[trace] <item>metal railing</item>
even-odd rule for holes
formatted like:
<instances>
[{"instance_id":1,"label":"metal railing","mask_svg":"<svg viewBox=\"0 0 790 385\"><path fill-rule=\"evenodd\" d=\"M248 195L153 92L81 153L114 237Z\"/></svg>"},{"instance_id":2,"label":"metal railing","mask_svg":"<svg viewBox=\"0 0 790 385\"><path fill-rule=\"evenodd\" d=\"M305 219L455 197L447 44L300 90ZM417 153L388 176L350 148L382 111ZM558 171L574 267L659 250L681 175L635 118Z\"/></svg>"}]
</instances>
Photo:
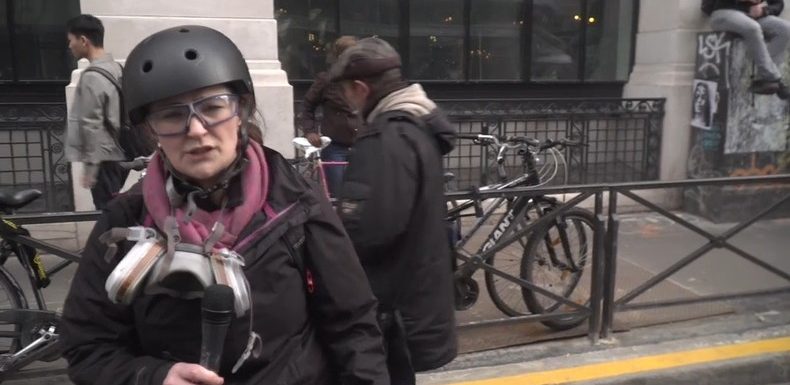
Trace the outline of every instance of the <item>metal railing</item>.
<instances>
[{"instance_id":1,"label":"metal railing","mask_svg":"<svg viewBox=\"0 0 790 385\"><path fill-rule=\"evenodd\" d=\"M74 209L70 164L65 158L66 114L66 107L64 103L0 103L0 190L18 190L28 188L40 189L44 194L43 198L24 208L24 212L39 212L68 211Z\"/></svg>"},{"instance_id":2,"label":"metal railing","mask_svg":"<svg viewBox=\"0 0 790 385\"><path fill-rule=\"evenodd\" d=\"M503 136L512 135L527 136L539 139L568 137L584 141L588 146L566 151L566 161L569 165L567 178L569 184L604 183L655 180L658 176L665 99L624 99L618 98L568 99L471 99L435 100L456 127L459 133L483 133ZM463 189L493 183L497 175L494 160L495 154L471 143L458 142L455 149L445 157L445 169L455 174L458 188ZM297 100L294 106L298 121L302 103ZM508 174L516 174L523 171L516 168L510 168ZM296 129L295 136L303 135ZM518 162L505 162L509 164L521 164ZM555 181L563 181L563 175Z\"/></svg>"},{"instance_id":3,"label":"metal railing","mask_svg":"<svg viewBox=\"0 0 790 385\"><path fill-rule=\"evenodd\" d=\"M732 244L729 240L734 236L758 221L765 218L790 201L790 175L776 175L770 176L684 180L680 181L582 185L539 188L522 187L502 190L458 192L448 193L447 200L507 198L553 194L575 193L577 195L550 214L517 233L507 235L495 245L495 249L503 249L523 236L523 232L545 223L588 198L593 197L595 218L593 229L592 266L589 303L563 301L572 310L512 318L478 322L473 326L525 321L539 321L549 318L559 318L581 314L590 314L586 335L593 341L609 337L612 332L614 316L618 312L739 299L790 292L790 272L783 270ZM618 211L620 194L707 239L707 243L622 295L616 297L619 233L620 221ZM767 207L720 235L713 234L639 195L633 191L661 189L683 189L702 186L722 186L727 185L784 185L783 195ZM676 298L632 304L633 300L714 249L728 249L738 256L784 280L785 286L770 289L737 293L708 295L691 298ZM479 259L481 267L527 288L534 286L533 282L519 282L523 278L506 275Z\"/></svg>"},{"instance_id":4,"label":"metal railing","mask_svg":"<svg viewBox=\"0 0 790 385\"><path fill-rule=\"evenodd\" d=\"M736 299L790 292L790 272L781 269L736 246L731 242L732 238L760 220L766 218L790 202L790 174L769 176L728 178L715 178L696 180L618 184L608 186L608 220L606 232L606 267L604 280L602 310L603 317L600 334L604 338L609 337L612 331L614 313L632 310L651 309ZM618 214L618 198L621 195L628 198L650 210L705 238L707 242L662 271L619 297L615 295L618 259L618 240L620 221ZM641 190L696 187L703 186L731 186L734 185L782 185L788 188L777 190L780 194L776 200L723 233L718 235L705 230L685 219L635 193ZM699 296L692 298L680 298L657 301L643 301L638 304L632 304L633 300L716 248L728 250L742 259L784 280L785 286L779 288L727 294L718 294Z\"/></svg>"},{"instance_id":5,"label":"metal railing","mask_svg":"<svg viewBox=\"0 0 790 385\"><path fill-rule=\"evenodd\" d=\"M590 340L594 341L611 336L615 314L622 312L737 299L790 292L790 272L769 263L733 244L730 239L761 219L765 218L790 202L790 175L722 178L660 182L643 182L612 184L595 184L536 188L526 187L497 190L452 192L446 194L447 200L483 199L562 194L574 194L572 198L540 219L521 229L505 235L498 243L486 252L495 252L515 243L532 229L548 223L571 208L592 198L595 217L593 224L592 261L589 301L558 300L570 309L551 313L477 322L473 326L494 325L525 321L534 322L580 315L589 316L586 333ZM664 270L638 283L636 287L617 297L618 254L620 219L618 211L620 207L619 196L625 197L705 238L708 242L680 259ZM782 195L768 206L720 235L712 234L669 210L642 197L634 191L662 189L684 189L702 186L728 186L732 185L762 185L781 186ZM725 249L782 279L785 286L764 290L725 294L719 294L634 303L633 300L706 254L716 249ZM20 214L8 218L24 224L95 220L100 212L82 213ZM535 284L497 269L478 257L477 262L480 268L523 286L535 289ZM460 253L465 260L474 260L476 255L468 253ZM676 257L668 254L667 258Z\"/></svg>"}]
</instances>

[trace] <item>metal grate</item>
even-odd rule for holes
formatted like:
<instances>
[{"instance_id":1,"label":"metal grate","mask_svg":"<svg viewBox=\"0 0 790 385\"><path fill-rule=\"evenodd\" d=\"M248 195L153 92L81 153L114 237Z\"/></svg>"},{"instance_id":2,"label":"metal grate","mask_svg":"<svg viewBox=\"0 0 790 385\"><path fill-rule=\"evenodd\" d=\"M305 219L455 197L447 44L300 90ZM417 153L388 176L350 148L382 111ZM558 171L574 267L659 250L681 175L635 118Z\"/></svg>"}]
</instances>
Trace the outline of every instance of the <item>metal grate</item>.
<instances>
[{"instance_id":1,"label":"metal grate","mask_svg":"<svg viewBox=\"0 0 790 385\"><path fill-rule=\"evenodd\" d=\"M10 192L31 188L39 189L45 193L43 197L20 211L27 212L70 211L74 209L70 167L65 158L64 149L66 118L66 108L64 103L0 103L0 190Z\"/></svg>"},{"instance_id":2,"label":"metal grate","mask_svg":"<svg viewBox=\"0 0 790 385\"><path fill-rule=\"evenodd\" d=\"M664 111L664 99L504 99L500 100L437 100L439 104L461 133L484 133L502 136L522 135L542 140L566 138L583 141L588 146L566 149L564 154L568 167L567 184L641 181L656 180L658 176L660 153L660 140ZM445 166L448 171L455 172L459 189L493 182L496 175L493 165L495 154L466 141L457 142L456 149L445 157ZM522 172L517 154L511 154L507 162L509 175ZM560 175L552 181L555 185L564 183L565 175Z\"/></svg>"}]
</instances>

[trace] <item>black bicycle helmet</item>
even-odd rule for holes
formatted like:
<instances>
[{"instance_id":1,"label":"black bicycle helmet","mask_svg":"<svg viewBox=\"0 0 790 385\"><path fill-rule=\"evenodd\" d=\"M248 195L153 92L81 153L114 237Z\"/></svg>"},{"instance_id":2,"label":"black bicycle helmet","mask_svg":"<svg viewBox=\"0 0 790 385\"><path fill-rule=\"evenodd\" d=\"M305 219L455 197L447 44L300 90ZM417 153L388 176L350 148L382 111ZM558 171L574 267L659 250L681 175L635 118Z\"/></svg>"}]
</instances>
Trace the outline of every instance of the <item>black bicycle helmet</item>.
<instances>
[{"instance_id":1,"label":"black bicycle helmet","mask_svg":"<svg viewBox=\"0 0 790 385\"><path fill-rule=\"evenodd\" d=\"M145 107L154 102L194 90L215 85L230 83L235 92L253 94L253 87L249 71L244 58L237 46L221 32L205 26L190 25L171 28L153 34L138 44L128 55L123 72L123 85L125 106L132 124L140 124L145 116Z\"/></svg>"}]
</instances>

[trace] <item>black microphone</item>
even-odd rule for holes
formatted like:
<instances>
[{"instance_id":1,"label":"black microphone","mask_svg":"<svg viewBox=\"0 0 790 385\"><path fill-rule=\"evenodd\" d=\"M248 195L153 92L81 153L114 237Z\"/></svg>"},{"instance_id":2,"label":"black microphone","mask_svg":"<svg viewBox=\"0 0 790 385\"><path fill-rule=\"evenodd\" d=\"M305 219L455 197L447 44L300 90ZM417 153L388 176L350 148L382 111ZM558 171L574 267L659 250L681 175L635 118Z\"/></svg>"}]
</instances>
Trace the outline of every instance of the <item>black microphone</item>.
<instances>
[{"instance_id":1,"label":"black microphone","mask_svg":"<svg viewBox=\"0 0 790 385\"><path fill-rule=\"evenodd\" d=\"M234 294L232 289L226 285L215 284L206 288L202 301L202 340L200 356L200 365L216 373L218 373L225 340L228 328L234 313Z\"/></svg>"}]
</instances>

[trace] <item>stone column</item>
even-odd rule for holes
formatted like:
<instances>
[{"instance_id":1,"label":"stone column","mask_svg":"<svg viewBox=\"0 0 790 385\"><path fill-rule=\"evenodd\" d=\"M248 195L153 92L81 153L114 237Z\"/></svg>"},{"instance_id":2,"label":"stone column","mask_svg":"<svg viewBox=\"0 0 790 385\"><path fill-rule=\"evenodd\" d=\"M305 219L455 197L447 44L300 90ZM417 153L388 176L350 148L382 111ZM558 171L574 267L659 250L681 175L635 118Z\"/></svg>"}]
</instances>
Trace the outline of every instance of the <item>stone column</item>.
<instances>
[{"instance_id":1,"label":"stone column","mask_svg":"<svg viewBox=\"0 0 790 385\"><path fill-rule=\"evenodd\" d=\"M105 27L105 49L112 54L116 60L123 62L133 47L144 38L157 31L179 25L202 25L214 28L224 33L239 46L247 61L255 88L255 94L266 145L289 157L294 154L290 141L293 137L293 96L291 87L277 57L277 28L273 13L273 0L227 0L220 2L213 0L168 1L148 0L81 0L81 12L91 14L101 19ZM89 192L78 186L80 166L73 167L75 186L75 207L79 210L89 210L93 208ZM67 87L67 104L71 103L74 88L79 77L79 69L72 75L72 81Z\"/></svg>"},{"instance_id":2,"label":"stone column","mask_svg":"<svg viewBox=\"0 0 790 385\"><path fill-rule=\"evenodd\" d=\"M691 85L693 81L696 40L696 34L706 26L706 20L700 9L700 0L642 0L640 5L639 30L636 39L636 53L635 64L628 83L624 91L624 97L630 98L663 97L667 99L666 103L661 148L660 179L666 180L686 179L686 161L689 150L691 105Z\"/></svg>"}]
</instances>

